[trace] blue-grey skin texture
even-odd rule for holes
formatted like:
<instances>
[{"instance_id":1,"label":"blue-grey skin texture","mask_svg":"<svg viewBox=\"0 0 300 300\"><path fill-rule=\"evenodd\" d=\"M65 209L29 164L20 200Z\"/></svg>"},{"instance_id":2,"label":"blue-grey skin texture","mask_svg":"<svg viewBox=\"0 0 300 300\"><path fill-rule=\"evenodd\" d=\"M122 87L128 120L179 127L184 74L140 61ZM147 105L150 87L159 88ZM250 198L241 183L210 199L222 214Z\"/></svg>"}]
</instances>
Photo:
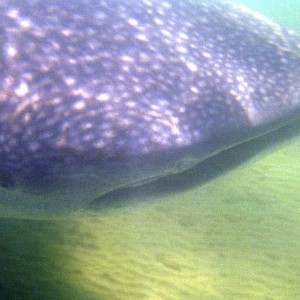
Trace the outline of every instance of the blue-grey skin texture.
<instances>
[{"instance_id":1,"label":"blue-grey skin texture","mask_svg":"<svg viewBox=\"0 0 300 300\"><path fill-rule=\"evenodd\" d=\"M294 33L286 30L244 7L220 1L152 0L1 0L0 5L0 161L1 205L42 209L72 209L90 204L93 199L118 188L137 185L187 169L209 157L233 146L276 129L299 115L300 97L300 38Z\"/></svg>"}]
</instances>

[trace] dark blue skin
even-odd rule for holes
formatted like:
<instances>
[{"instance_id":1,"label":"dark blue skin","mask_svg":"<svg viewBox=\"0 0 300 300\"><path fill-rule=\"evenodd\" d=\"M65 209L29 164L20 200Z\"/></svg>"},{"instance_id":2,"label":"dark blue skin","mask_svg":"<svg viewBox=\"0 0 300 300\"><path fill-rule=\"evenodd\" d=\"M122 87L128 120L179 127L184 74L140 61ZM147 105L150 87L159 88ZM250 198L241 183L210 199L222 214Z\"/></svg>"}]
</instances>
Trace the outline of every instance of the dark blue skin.
<instances>
[{"instance_id":1,"label":"dark blue skin","mask_svg":"<svg viewBox=\"0 0 300 300\"><path fill-rule=\"evenodd\" d=\"M299 115L300 95L300 40L299 36L244 8L219 1L155 0L78 0L72 1L44 0L2 0L0 5L0 184L1 203L5 206L40 209L72 209L89 205L93 199L122 187L138 185L172 174L181 172L210 157L236 145L265 134L287 124Z\"/></svg>"}]
</instances>

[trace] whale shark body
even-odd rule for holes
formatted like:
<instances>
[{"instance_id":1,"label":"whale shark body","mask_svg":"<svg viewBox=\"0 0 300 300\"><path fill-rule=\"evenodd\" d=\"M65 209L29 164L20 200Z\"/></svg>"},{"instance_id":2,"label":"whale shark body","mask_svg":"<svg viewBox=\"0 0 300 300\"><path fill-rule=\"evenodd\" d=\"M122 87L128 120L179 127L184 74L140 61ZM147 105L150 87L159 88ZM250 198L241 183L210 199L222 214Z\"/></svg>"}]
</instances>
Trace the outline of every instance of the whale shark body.
<instances>
[{"instance_id":1,"label":"whale shark body","mask_svg":"<svg viewBox=\"0 0 300 300\"><path fill-rule=\"evenodd\" d=\"M296 34L241 6L222 1L168 0L83 0L69 1L47 0L3 0L0 4L0 183L1 205L17 208L54 209L71 209L89 205L96 198L119 188L140 185L173 174L181 172L227 149L278 129L299 116L300 98L300 38Z\"/></svg>"}]
</instances>

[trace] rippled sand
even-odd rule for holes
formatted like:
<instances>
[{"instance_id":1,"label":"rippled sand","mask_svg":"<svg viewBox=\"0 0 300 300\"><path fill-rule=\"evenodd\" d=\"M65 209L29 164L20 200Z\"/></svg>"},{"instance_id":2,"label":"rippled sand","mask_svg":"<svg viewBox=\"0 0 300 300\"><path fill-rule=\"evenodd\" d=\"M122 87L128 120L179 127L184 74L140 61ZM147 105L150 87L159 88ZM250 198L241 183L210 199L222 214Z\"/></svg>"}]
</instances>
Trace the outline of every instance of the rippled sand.
<instances>
[{"instance_id":1,"label":"rippled sand","mask_svg":"<svg viewBox=\"0 0 300 300\"><path fill-rule=\"evenodd\" d=\"M300 285L300 140L295 140L257 161L248 163L224 176L182 194L157 200L109 208L92 213L81 212L71 216L42 217L24 217L8 215L0 219L0 289L7 299L299 299Z\"/></svg>"}]
</instances>

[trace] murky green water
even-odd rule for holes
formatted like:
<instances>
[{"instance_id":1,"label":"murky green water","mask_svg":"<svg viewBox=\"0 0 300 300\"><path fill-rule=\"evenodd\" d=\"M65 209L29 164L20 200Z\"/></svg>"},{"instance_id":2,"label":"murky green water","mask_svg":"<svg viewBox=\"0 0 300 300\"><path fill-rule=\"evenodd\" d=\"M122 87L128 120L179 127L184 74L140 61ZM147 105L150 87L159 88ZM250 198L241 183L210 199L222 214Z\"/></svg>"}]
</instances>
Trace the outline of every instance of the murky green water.
<instances>
[{"instance_id":1,"label":"murky green water","mask_svg":"<svg viewBox=\"0 0 300 300\"><path fill-rule=\"evenodd\" d=\"M0 289L7 299L284 299L300 299L300 137L284 144L277 149L238 168L219 178L175 196L166 196L160 199L106 208L96 212L85 212L64 216L48 216L4 214L0 219ZM300 3L296 1L241 1L265 12L280 20L300 29L299 20Z\"/></svg>"},{"instance_id":2,"label":"murky green water","mask_svg":"<svg viewBox=\"0 0 300 300\"><path fill-rule=\"evenodd\" d=\"M258 0L233 0L236 2L244 5L256 11L258 11L277 22L290 28L300 29L300 18L299 14L300 2L297 0L289 0L285 1L279 0L270 0L266 1Z\"/></svg>"}]
</instances>

